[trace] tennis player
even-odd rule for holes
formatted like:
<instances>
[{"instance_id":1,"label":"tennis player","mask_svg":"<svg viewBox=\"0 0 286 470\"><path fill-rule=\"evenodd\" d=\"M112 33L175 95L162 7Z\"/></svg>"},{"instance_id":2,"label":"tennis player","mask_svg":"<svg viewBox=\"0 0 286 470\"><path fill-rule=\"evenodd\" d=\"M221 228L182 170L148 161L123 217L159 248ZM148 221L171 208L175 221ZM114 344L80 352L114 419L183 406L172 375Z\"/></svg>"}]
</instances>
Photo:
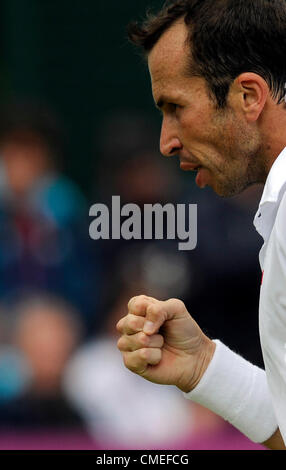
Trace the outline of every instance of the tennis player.
<instances>
[{"instance_id":1,"label":"tennis player","mask_svg":"<svg viewBox=\"0 0 286 470\"><path fill-rule=\"evenodd\" d=\"M118 322L117 328L121 335L118 344L126 367L148 380L156 383L176 385L190 399L207 407L231 423L252 440L272 449L285 449L286 435L286 113L285 94L286 72L286 0L179 0L170 2L156 15L147 18L143 25L130 24L129 35L132 41L144 49L150 73L155 104L162 111L161 152L166 156L178 155L182 170L197 170L196 184L200 187L211 186L216 193L224 197L236 195L254 183L263 182L266 186L253 224L265 241L259 256L263 275L260 297L259 326L265 371L253 365L232 351L220 341L208 338L192 318L182 301L175 299L161 301L144 295L132 298L129 302L127 315Z\"/></svg>"}]
</instances>

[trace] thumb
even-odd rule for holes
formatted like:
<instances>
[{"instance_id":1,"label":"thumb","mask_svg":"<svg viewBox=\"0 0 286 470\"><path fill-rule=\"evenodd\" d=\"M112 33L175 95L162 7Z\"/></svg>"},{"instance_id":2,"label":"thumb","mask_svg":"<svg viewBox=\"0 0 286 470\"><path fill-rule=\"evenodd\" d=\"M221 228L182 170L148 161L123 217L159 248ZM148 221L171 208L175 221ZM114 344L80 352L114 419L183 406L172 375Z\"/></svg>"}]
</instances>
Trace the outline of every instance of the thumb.
<instances>
[{"instance_id":1,"label":"thumb","mask_svg":"<svg viewBox=\"0 0 286 470\"><path fill-rule=\"evenodd\" d=\"M159 301L155 303L149 304L146 310L145 322L143 328L143 332L148 335L152 335L158 332L160 328L167 320L171 320L185 314L186 308L183 302L177 299L170 299L166 301Z\"/></svg>"}]
</instances>

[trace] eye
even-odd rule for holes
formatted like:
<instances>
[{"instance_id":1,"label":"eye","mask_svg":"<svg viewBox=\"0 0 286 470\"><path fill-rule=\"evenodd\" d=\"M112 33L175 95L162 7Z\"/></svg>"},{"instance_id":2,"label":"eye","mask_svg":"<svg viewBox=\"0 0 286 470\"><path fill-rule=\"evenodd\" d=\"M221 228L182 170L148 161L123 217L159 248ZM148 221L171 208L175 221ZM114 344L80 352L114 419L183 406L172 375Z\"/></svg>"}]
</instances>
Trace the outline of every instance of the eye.
<instances>
[{"instance_id":1,"label":"eye","mask_svg":"<svg viewBox=\"0 0 286 470\"><path fill-rule=\"evenodd\" d=\"M175 114L178 113L178 112L181 108L181 106L176 103L171 102L169 103L168 104L170 112Z\"/></svg>"}]
</instances>

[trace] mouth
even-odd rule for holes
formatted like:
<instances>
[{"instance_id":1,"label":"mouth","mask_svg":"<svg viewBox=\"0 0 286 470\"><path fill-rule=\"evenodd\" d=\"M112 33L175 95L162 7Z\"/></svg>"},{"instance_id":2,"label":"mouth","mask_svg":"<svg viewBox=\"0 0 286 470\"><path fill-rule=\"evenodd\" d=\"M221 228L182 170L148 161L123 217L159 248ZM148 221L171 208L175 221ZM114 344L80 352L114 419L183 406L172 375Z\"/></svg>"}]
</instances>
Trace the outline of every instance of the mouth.
<instances>
[{"instance_id":1,"label":"mouth","mask_svg":"<svg viewBox=\"0 0 286 470\"><path fill-rule=\"evenodd\" d=\"M180 164L180 168L184 171L197 171L201 169L202 167L203 166L199 165L184 161L181 161Z\"/></svg>"},{"instance_id":2,"label":"mouth","mask_svg":"<svg viewBox=\"0 0 286 470\"><path fill-rule=\"evenodd\" d=\"M197 186L201 188L203 188L209 185L209 174L208 169L200 165L186 161L181 160L180 163L180 168L184 171L197 171L196 182Z\"/></svg>"}]
</instances>

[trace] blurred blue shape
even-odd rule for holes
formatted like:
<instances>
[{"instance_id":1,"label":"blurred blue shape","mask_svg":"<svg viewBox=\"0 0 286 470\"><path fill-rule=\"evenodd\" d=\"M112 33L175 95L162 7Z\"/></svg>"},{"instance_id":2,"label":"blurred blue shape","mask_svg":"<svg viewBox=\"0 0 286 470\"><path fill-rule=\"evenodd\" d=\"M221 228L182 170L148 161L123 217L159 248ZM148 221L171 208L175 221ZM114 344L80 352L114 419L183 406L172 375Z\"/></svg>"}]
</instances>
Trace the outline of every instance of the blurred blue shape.
<instances>
[{"instance_id":1,"label":"blurred blue shape","mask_svg":"<svg viewBox=\"0 0 286 470\"><path fill-rule=\"evenodd\" d=\"M20 395L29 386L31 379L31 371L27 362L17 349L11 346L0 346L0 402L8 401Z\"/></svg>"}]
</instances>

